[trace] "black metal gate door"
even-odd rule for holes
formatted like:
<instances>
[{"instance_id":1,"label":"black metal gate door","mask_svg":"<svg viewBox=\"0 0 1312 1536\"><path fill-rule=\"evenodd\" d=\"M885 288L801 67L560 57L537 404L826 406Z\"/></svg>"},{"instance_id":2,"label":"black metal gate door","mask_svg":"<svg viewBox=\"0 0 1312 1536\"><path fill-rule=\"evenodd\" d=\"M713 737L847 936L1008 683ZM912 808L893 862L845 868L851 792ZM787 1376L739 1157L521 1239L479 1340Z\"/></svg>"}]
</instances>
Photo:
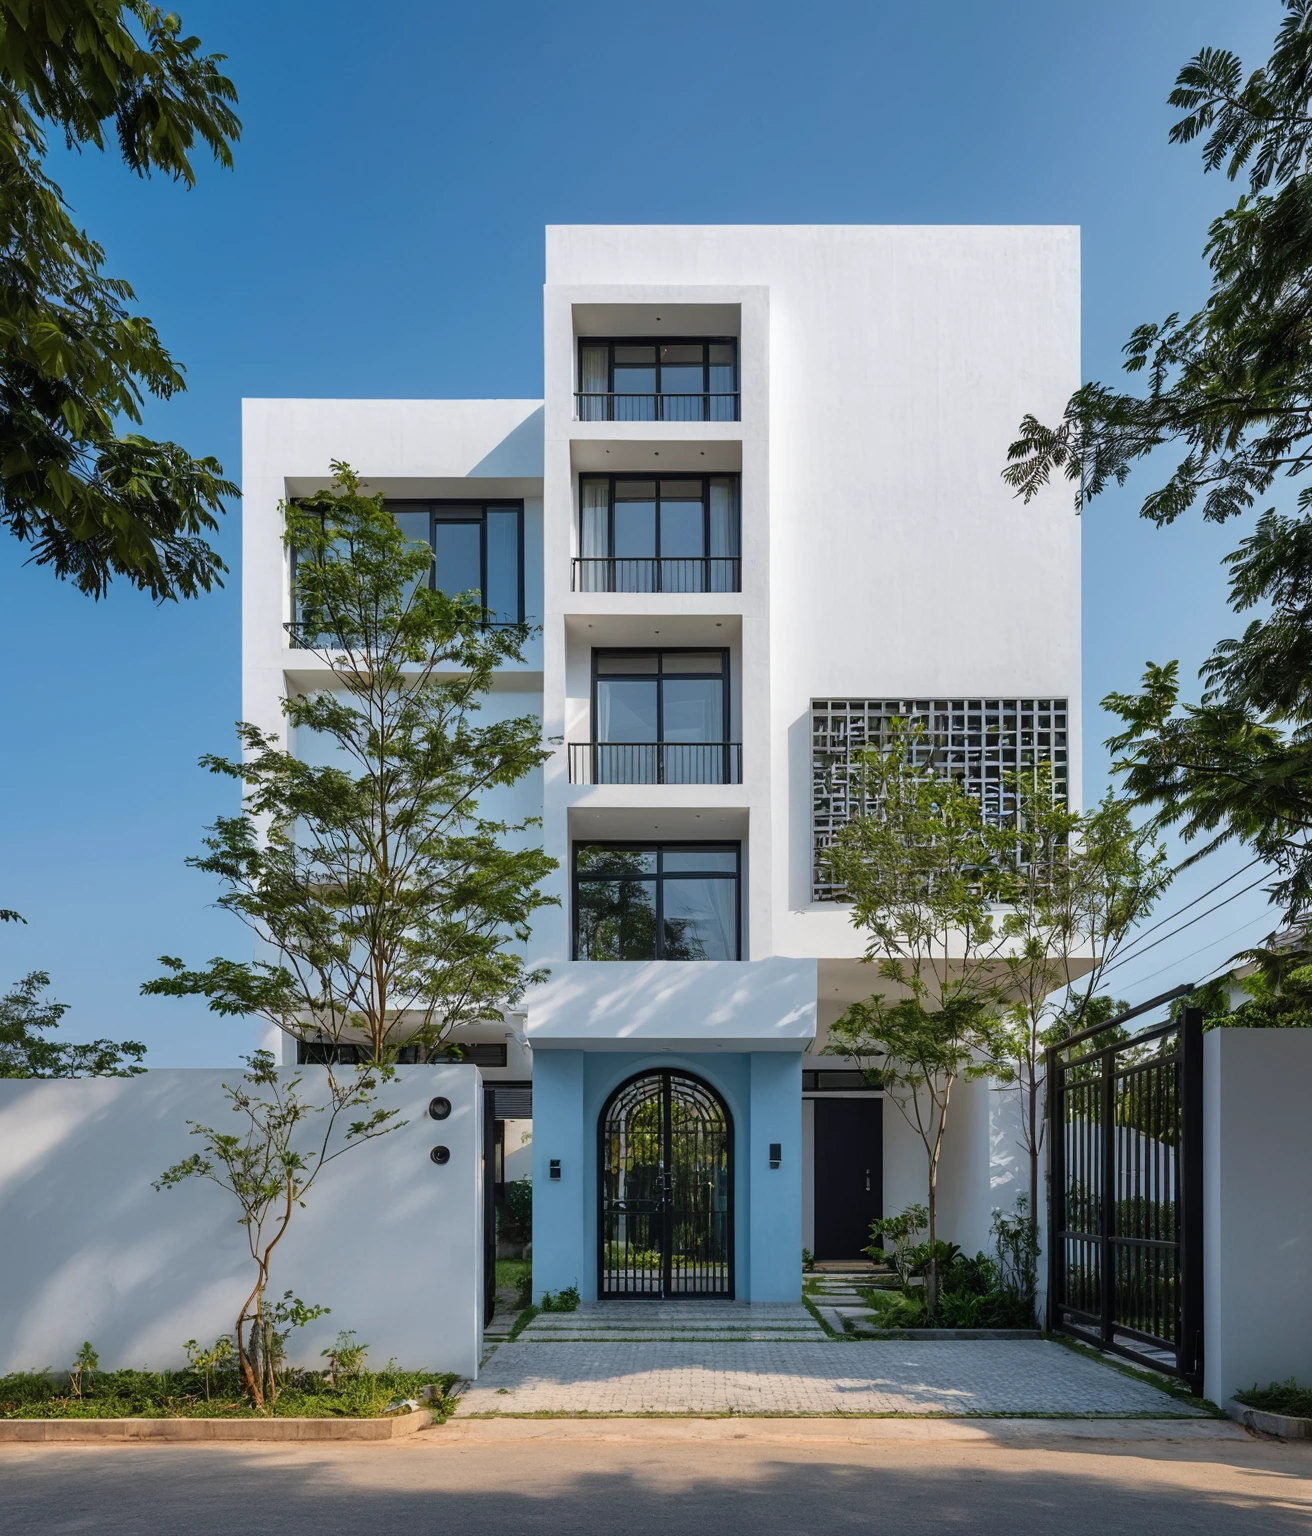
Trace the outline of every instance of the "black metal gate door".
<instances>
[{"instance_id":1,"label":"black metal gate door","mask_svg":"<svg viewBox=\"0 0 1312 1536\"><path fill-rule=\"evenodd\" d=\"M621 1085L608 1100L599 1119L599 1296L608 1297L684 1298L733 1296L733 1158L731 1117L723 1098L706 1083L684 1072L663 1069L640 1074Z\"/></svg>"},{"instance_id":2,"label":"black metal gate door","mask_svg":"<svg viewBox=\"0 0 1312 1536\"><path fill-rule=\"evenodd\" d=\"M1116 1021L1081 1033L1048 1052L1048 1104L1051 1183L1048 1245L1050 1327L1185 1379L1199 1393L1203 1363L1202 1264L1202 1013L1188 1008L1180 1020L1103 1044Z\"/></svg>"}]
</instances>

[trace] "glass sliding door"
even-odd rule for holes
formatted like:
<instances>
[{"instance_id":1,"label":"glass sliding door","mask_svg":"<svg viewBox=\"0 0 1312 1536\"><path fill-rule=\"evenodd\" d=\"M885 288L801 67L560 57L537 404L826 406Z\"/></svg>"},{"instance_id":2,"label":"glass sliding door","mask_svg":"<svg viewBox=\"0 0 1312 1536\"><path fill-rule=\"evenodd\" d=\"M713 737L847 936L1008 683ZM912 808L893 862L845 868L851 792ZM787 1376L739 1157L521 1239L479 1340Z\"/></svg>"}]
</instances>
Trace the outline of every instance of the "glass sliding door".
<instances>
[{"instance_id":1,"label":"glass sliding door","mask_svg":"<svg viewBox=\"0 0 1312 1536\"><path fill-rule=\"evenodd\" d=\"M729 741L729 674L727 650L694 651L681 649L660 651L593 651L593 735L590 782L647 784L670 783L718 784L740 781L739 748Z\"/></svg>"},{"instance_id":2,"label":"glass sliding door","mask_svg":"<svg viewBox=\"0 0 1312 1536\"><path fill-rule=\"evenodd\" d=\"M657 391L656 347L652 345L616 345L613 349L612 376L613 419L631 421L656 419Z\"/></svg>"},{"instance_id":3,"label":"glass sliding door","mask_svg":"<svg viewBox=\"0 0 1312 1536\"><path fill-rule=\"evenodd\" d=\"M614 591L645 592L657 590L655 563L658 547L657 493L655 481L623 479L616 484L613 496L611 531L611 551L615 566Z\"/></svg>"},{"instance_id":4,"label":"glass sliding door","mask_svg":"<svg viewBox=\"0 0 1312 1536\"><path fill-rule=\"evenodd\" d=\"M576 403L578 420L651 421L735 421L739 419L738 348L735 338L691 338L669 339L631 338L602 340L593 338L579 341Z\"/></svg>"},{"instance_id":5,"label":"glass sliding door","mask_svg":"<svg viewBox=\"0 0 1312 1536\"><path fill-rule=\"evenodd\" d=\"M706 553L705 498L705 483L699 479L686 481L666 480L660 481L660 590L674 592L705 590L705 573L703 562Z\"/></svg>"},{"instance_id":6,"label":"glass sliding door","mask_svg":"<svg viewBox=\"0 0 1312 1536\"><path fill-rule=\"evenodd\" d=\"M700 592L741 590L739 476L709 476L654 479L624 475L606 476L582 475L580 483L574 590L632 592Z\"/></svg>"}]
</instances>

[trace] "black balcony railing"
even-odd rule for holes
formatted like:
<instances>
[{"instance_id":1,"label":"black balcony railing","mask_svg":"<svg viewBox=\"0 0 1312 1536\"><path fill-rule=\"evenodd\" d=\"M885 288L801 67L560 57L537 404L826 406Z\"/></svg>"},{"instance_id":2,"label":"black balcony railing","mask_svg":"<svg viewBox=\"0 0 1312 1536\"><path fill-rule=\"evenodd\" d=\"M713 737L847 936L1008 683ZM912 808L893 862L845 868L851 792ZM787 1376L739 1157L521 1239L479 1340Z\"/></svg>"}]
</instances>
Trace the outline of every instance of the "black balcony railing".
<instances>
[{"instance_id":1,"label":"black balcony railing","mask_svg":"<svg viewBox=\"0 0 1312 1536\"><path fill-rule=\"evenodd\" d=\"M741 591L741 562L738 557L680 558L611 558L585 557L572 560L572 586L574 591L635 593L652 592L680 593L735 592Z\"/></svg>"},{"instance_id":2,"label":"black balcony railing","mask_svg":"<svg viewBox=\"0 0 1312 1536\"><path fill-rule=\"evenodd\" d=\"M607 743L584 742L569 744L569 775L571 784L741 784L742 748L740 743Z\"/></svg>"},{"instance_id":3,"label":"black balcony railing","mask_svg":"<svg viewBox=\"0 0 1312 1536\"><path fill-rule=\"evenodd\" d=\"M739 420L739 392L679 394L653 393L576 392L576 419L580 421L649 421L682 422L712 421L733 422Z\"/></svg>"}]
</instances>

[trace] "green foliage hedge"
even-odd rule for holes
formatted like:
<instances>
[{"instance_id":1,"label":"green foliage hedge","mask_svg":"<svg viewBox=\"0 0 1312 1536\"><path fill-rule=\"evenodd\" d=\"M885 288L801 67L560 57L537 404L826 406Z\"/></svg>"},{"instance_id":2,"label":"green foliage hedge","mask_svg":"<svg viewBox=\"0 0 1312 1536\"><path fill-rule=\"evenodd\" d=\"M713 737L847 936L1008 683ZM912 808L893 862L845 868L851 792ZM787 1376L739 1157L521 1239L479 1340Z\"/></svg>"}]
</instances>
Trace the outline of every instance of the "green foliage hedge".
<instances>
[{"instance_id":1,"label":"green foliage hedge","mask_svg":"<svg viewBox=\"0 0 1312 1536\"><path fill-rule=\"evenodd\" d=\"M69 1378L36 1371L0 1377L0 1419L219 1418L264 1417L241 1392L235 1373L226 1373L211 1381L209 1400L203 1374L190 1370L154 1372L126 1370L110 1372L82 1372L80 1393L74 1390ZM269 1416L316 1418L370 1418L382 1416L388 1404L407 1397L422 1401L422 1389L431 1384L441 1389L432 1402L422 1403L444 1417L453 1405L448 1395L457 1378L454 1374L389 1370L362 1373L333 1387L318 1372L294 1373L278 1394L276 1406Z\"/></svg>"},{"instance_id":2,"label":"green foliage hedge","mask_svg":"<svg viewBox=\"0 0 1312 1536\"><path fill-rule=\"evenodd\" d=\"M1235 1394L1235 1399L1246 1406L1265 1411L1295 1417L1312 1418L1312 1388L1297 1386L1293 1377L1282 1383L1272 1383L1264 1388L1254 1387Z\"/></svg>"}]
</instances>

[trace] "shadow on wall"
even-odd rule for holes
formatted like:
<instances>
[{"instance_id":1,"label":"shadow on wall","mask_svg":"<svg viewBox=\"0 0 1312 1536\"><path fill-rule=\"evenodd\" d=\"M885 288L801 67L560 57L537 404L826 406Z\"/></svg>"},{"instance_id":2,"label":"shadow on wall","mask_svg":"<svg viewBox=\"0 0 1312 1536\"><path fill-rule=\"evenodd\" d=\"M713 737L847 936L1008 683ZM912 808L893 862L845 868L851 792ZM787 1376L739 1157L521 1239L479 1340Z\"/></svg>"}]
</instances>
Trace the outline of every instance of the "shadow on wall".
<instances>
[{"instance_id":1,"label":"shadow on wall","mask_svg":"<svg viewBox=\"0 0 1312 1536\"><path fill-rule=\"evenodd\" d=\"M811 813L811 716L809 710L789 724L787 733L789 782L794 785L803 784L809 786L806 796L793 795L788 827L788 894L790 908L798 910L814 905L813 870L814 852Z\"/></svg>"},{"instance_id":2,"label":"shadow on wall","mask_svg":"<svg viewBox=\"0 0 1312 1536\"><path fill-rule=\"evenodd\" d=\"M544 408L540 405L467 472L469 477L498 478L541 478L543 474L544 452Z\"/></svg>"},{"instance_id":3,"label":"shadow on wall","mask_svg":"<svg viewBox=\"0 0 1312 1536\"><path fill-rule=\"evenodd\" d=\"M200 1148L187 1121L241 1131L221 1087L238 1076L233 1070L180 1069L148 1072L139 1078L0 1083L0 1371L65 1367L84 1338L99 1350L104 1368L182 1366L184 1340L230 1333L254 1274L235 1198L203 1178L160 1193L151 1185L164 1169ZM473 1066L404 1069L378 1096L406 1125L328 1165L276 1253L271 1287L332 1308L331 1317L293 1337L297 1363L314 1364L338 1328L354 1328L378 1364L394 1355L404 1367L467 1370L478 1358L480 1233L479 1075ZM426 1116L428 1101L438 1091L451 1099L453 1112L439 1127ZM428 1156L438 1140L451 1149L450 1161L439 1168ZM309 1092L320 1069L301 1069Z\"/></svg>"},{"instance_id":4,"label":"shadow on wall","mask_svg":"<svg viewBox=\"0 0 1312 1536\"><path fill-rule=\"evenodd\" d=\"M817 972L816 960L775 957L751 962L713 961L571 962L553 967L552 978L534 991L528 1004L531 1034L557 1042L574 1038L611 1039L658 1037L686 1040L690 1046L703 1039L726 1045L732 1040L773 1040L796 1050L815 1035Z\"/></svg>"}]
</instances>

